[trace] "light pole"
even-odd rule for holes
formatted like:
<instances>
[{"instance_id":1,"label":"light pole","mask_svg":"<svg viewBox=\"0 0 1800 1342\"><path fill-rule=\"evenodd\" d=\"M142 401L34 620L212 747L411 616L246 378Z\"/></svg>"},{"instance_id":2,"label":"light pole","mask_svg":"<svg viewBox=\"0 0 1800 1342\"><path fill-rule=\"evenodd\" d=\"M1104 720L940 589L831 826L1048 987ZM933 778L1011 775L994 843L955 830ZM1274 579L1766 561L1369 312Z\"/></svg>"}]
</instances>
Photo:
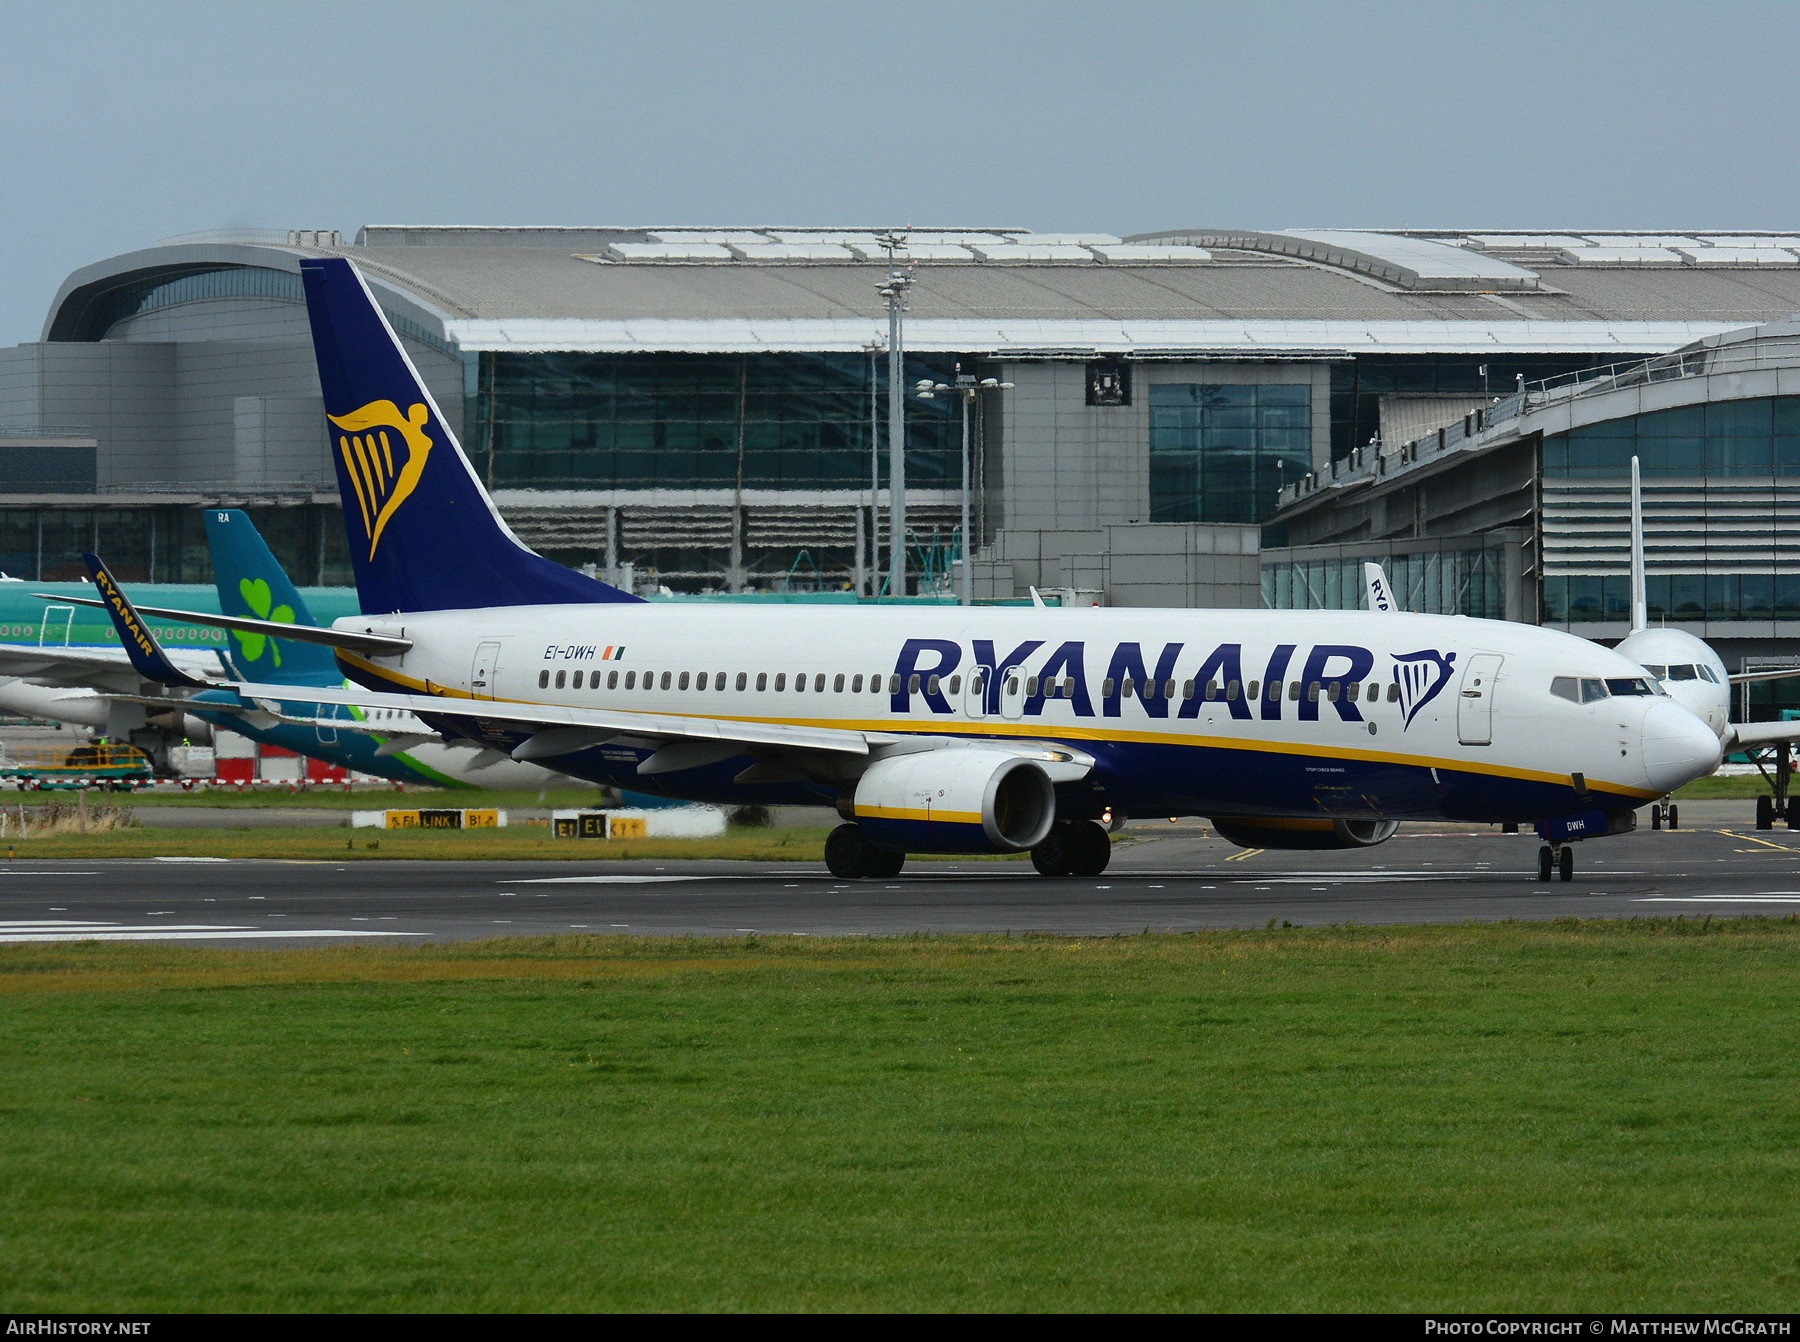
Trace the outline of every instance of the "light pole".
<instances>
[{"instance_id":1,"label":"light pole","mask_svg":"<svg viewBox=\"0 0 1800 1342\"><path fill-rule=\"evenodd\" d=\"M898 253L904 246L904 233L883 233L877 240L888 253L888 275L877 293L886 300L889 321L888 352L889 377L888 390L889 466L890 494L890 597L906 595L906 502L904 412L902 387L904 372L902 329L906 293L914 278L900 265Z\"/></svg>"},{"instance_id":2,"label":"light pole","mask_svg":"<svg viewBox=\"0 0 1800 1342\"><path fill-rule=\"evenodd\" d=\"M871 491L870 495L868 551L869 596L879 596L880 587L879 496L879 457L877 359L885 344L878 335L861 346L868 355L869 389L869 423L870 437L869 450Z\"/></svg>"},{"instance_id":3,"label":"light pole","mask_svg":"<svg viewBox=\"0 0 1800 1342\"><path fill-rule=\"evenodd\" d=\"M957 364L955 384L934 383L927 379L920 380L914 389L920 399L934 399L939 393L955 393L961 401L961 564L959 578L959 605L972 605L971 539L971 409L978 395L983 392L1010 389L1014 384L991 378L977 379L971 374L965 374Z\"/></svg>"}]
</instances>

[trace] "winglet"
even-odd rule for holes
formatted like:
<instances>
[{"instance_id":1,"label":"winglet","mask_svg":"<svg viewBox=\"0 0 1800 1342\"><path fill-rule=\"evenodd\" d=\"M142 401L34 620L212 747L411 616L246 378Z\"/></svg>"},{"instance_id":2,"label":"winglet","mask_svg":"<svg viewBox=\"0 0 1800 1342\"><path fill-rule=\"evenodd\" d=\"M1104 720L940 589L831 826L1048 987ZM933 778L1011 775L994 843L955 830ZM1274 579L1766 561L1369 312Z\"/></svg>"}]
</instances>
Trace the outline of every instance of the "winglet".
<instances>
[{"instance_id":1,"label":"winglet","mask_svg":"<svg viewBox=\"0 0 1800 1342\"><path fill-rule=\"evenodd\" d=\"M1382 565L1371 562L1365 562L1364 567L1366 594L1368 609L1373 612L1389 613L1395 610L1390 587Z\"/></svg>"},{"instance_id":2,"label":"winglet","mask_svg":"<svg viewBox=\"0 0 1800 1342\"><path fill-rule=\"evenodd\" d=\"M1630 632L1634 634L1648 629L1646 558L1639 459L1635 454L1631 461L1630 527Z\"/></svg>"},{"instance_id":3,"label":"winglet","mask_svg":"<svg viewBox=\"0 0 1800 1342\"><path fill-rule=\"evenodd\" d=\"M194 678L175 667L101 559L94 553L84 553L82 557L91 579L118 632L122 644L133 666L145 679L165 685L199 688L215 688L211 683Z\"/></svg>"}]
</instances>

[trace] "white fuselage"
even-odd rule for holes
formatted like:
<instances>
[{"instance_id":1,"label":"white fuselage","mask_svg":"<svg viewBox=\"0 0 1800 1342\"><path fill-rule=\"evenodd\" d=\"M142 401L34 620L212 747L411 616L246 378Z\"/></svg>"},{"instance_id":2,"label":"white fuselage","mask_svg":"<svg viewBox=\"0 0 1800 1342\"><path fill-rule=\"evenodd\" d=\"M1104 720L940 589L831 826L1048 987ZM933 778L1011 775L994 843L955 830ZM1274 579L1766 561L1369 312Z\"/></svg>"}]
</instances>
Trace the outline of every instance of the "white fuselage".
<instances>
[{"instance_id":1,"label":"white fuselage","mask_svg":"<svg viewBox=\"0 0 1800 1342\"><path fill-rule=\"evenodd\" d=\"M1703 720L1723 741L1731 731L1730 678L1721 658L1705 641L1685 631L1671 628L1653 628L1636 631L1615 646L1614 651L1647 669L1669 696Z\"/></svg>"},{"instance_id":2,"label":"white fuselage","mask_svg":"<svg viewBox=\"0 0 1800 1342\"><path fill-rule=\"evenodd\" d=\"M1647 683L1639 664L1558 630L1455 617L1357 612L881 607L780 608L622 604L502 608L349 618L339 628L401 633L415 645L402 656L345 659L356 678L370 687L447 696L446 717L460 697L900 733L1061 740L1096 754L1095 787L1142 814L1532 815L1591 796L1608 809L1629 809L1713 769L1719 756L1717 734ZM558 769L636 787L630 742ZM1573 699L1552 690L1559 678L1616 687ZM719 800L720 782L711 777L684 793ZM657 779L672 795L684 795L680 774Z\"/></svg>"}]
</instances>

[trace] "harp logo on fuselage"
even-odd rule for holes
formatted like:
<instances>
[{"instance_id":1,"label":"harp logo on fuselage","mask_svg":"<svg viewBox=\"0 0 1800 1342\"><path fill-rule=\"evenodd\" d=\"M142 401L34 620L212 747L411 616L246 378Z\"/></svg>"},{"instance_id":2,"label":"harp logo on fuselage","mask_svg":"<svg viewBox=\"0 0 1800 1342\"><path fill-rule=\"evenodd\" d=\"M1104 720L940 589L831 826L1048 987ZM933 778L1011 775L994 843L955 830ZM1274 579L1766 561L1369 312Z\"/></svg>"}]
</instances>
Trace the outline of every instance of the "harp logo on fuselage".
<instances>
[{"instance_id":1,"label":"harp logo on fuselage","mask_svg":"<svg viewBox=\"0 0 1800 1342\"><path fill-rule=\"evenodd\" d=\"M415 402L404 414L392 400L377 400L340 416L327 416L340 431L336 444L350 481L368 544L368 558L373 559L387 524L419 485L434 440L423 430L430 416L427 405Z\"/></svg>"}]
</instances>

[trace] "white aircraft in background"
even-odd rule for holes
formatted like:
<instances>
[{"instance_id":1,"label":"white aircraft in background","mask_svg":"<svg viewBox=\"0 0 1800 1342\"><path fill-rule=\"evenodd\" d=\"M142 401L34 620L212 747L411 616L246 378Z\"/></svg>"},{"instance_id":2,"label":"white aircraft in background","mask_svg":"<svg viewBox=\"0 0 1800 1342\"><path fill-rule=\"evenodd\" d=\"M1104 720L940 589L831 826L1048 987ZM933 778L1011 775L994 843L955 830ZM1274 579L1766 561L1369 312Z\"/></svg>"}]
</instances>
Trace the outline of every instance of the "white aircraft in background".
<instances>
[{"instance_id":1,"label":"white aircraft in background","mask_svg":"<svg viewBox=\"0 0 1800 1342\"><path fill-rule=\"evenodd\" d=\"M363 615L321 630L168 610L145 613L329 645L359 690L216 682L258 702L313 701L413 711L434 728L595 782L709 802L807 804L836 809L843 820L824 846L828 868L843 878L895 875L909 852L1029 851L1041 873L1097 875L1109 860L1108 830L1128 816L1207 816L1223 838L1250 848L1362 848L1387 840L1403 819L1534 822L1545 839L1537 875L1573 874L1571 842L1634 828L1636 808L1717 767L1719 737L1623 656L1563 632L1495 621L1364 612L882 607L772 610L651 605L533 554L505 526L353 264L334 258L301 262ZM172 666L96 555L89 570L142 674L167 685L194 681Z\"/></svg>"},{"instance_id":2,"label":"white aircraft in background","mask_svg":"<svg viewBox=\"0 0 1800 1342\"><path fill-rule=\"evenodd\" d=\"M1707 723L1720 738L1723 754L1771 744L1779 748L1779 765L1772 781L1777 796L1757 798L1756 828L1769 830L1777 817L1800 829L1800 808L1790 810L1787 804L1786 748L1800 736L1800 722L1731 722L1731 689L1732 685L1800 676L1800 667L1729 674L1719 654L1701 638L1680 629L1649 627L1647 603L1647 564L1639 458L1631 458L1630 535L1631 631L1614 649L1644 667L1669 695ZM1675 806L1665 799L1652 807L1652 827L1666 821L1672 829L1679 817Z\"/></svg>"}]
</instances>

